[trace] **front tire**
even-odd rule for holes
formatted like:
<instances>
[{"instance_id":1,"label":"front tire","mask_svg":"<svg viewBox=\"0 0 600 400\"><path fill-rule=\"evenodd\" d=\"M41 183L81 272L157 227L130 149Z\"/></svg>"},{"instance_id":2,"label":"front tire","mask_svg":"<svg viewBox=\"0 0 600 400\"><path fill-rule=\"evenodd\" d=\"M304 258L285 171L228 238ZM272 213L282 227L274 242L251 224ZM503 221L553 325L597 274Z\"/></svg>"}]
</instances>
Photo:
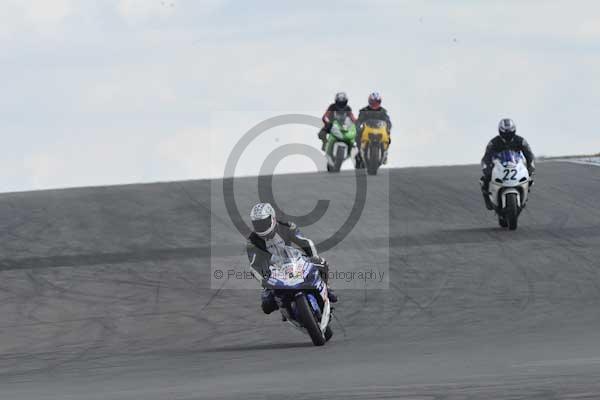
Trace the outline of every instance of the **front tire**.
<instances>
[{"instance_id":1,"label":"front tire","mask_svg":"<svg viewBox=\"0 0 600 400\"><path fill-rule=\"evenodd\" d=\"M307 330L312 341L315 346L321 346L325 344L327 340L325 337L318 324L311 308L304 294L299 294L295 299L297 314L298 312L298 318L302 324Z\"/></svg>"},{"instance_id":2,"label":"front tire","mask_svg":"<svg viewBox=\"0 0 600 400\"><path fill-rule=\"evenodd\" d=\"M333 171L335 172L339 172L341 168L341 166L345 158L345 149L341 146L337 148L337 149L334 161Z\"/></svg>"},{"instance_id":3,"label":"front tire","mask_svg":"<svg viewBox=\"0 0 600 400\"><path fill-rule=\"evenodd\" d=\"M367 156L367 171L369 175L376 175L379 167L381 163L381 154L380 143L370 142L369 144Z\"/></svg>"},{"instance_id":4,"label":"front tire","mask_svg":"<svg viewBox=\"0 0 600 400\"><path fill-rule=\"evenodd\" d=\"M509 230L517 230L519 212L518 208L517 193L510 193L506 195L506 200L505 217Z\"/></svg>"}]
</instances>

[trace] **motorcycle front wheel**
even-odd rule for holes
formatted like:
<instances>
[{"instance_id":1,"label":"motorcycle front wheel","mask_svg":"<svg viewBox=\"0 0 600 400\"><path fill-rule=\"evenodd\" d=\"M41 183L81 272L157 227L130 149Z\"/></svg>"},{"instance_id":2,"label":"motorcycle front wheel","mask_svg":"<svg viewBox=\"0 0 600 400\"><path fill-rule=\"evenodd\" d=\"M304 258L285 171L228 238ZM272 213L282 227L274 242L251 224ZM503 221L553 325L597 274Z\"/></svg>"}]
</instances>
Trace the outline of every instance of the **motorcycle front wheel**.
<instances>
[{"instance_id":1,"label":"motorcycle front wheel","mask_svg":"<svg viewBox=\"0 0 600 400\"><path fill-rule=\"evenodd\" d=\"M367 161L367 171L369 175L377 175L378 169L381 164L381 143L377 142L370 142L368 146Z\"/></svg>"},{"instance_id":2,"label":"motorcycle front wheel","mask_svg":"<svg viewBox=\"0 0 600 400\"><path fill-rule=\"evenodd\" d=\"M517 193L510 193L506 195L506 201L505 216L509 230L517 230L519 212L518 208Z\"/></svg>"},{"instance_id":3,"label":"motorcycle front wheel","mask_svg":"<svg viewBox=\"0 0 600 400\"><path fill-rule=\"evenodd\" d=\"M314 345L316 346L320 346L324 345L327 341L317 322L312 310L304 294L300 294L295 297L296 309L298 314L298 318L304 327L308 332Z\"/></svg>"}]
</instances>

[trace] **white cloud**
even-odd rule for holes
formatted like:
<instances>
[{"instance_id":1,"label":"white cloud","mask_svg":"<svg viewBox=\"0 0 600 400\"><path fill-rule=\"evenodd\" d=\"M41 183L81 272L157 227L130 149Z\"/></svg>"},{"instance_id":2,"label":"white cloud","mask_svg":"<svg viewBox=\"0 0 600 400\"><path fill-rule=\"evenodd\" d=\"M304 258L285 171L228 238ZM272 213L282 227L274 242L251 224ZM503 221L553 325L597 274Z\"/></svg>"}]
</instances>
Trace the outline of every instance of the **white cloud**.
<instances>
[{"instance_id":1,"label":"white cloud","mask_svg":"<svg viewBox=\"0 0 600 400\"><path fill-rule=\"evenodd\" d=\"M154 0L117 0L117 11L122 17L131 22L141 21L153 18L164 18L174 13L175 4L175 0L166 0L162 1Z\"/></svg>"},{"instance_id":2,"label":"white cloud","mask_svg":"<svg viewBox=\"0 0 600 400\"><path fill-rule=\"evenodd\" d=\"M23 160L23 170L29 181L27 185L30 189L41 189L51 187L62 186L57 181L57 177L64 177L70 174L68 167L67 161L55 153L34 153L26 156Z\"/></svg>"},{"instance_id":3,"label":"white cloud","mask_svg":"<svg viewBox=\"0 0 600 400\"><path fill-rule=\"evenodd\" d=\"M157 146L156 153L160 159L160 163L170 170L175 172L177 179L196 179L200 177L204 177L208 175L207 171L210 167L210 134L208 130L204 128L193 128L183 130L169 135L159 142Z\"/></svg>"},{"instance_id":4,"label":"white cloud","mask_svg":"<svg viewBox=\"0 0 600 400\"><path fill-rule=\"evenodd\" d=\"M600 18L596 16L589 16L579 25L579 29L576 32L578 35L584 38L594 39L596 40L600 38Z\"/></svg>"},{"instance_id":5,"label":"white cloud","mask_svg":"<svg viewBox=\"0 0 600 400\"><path fill-rule=\"evenodd\" d=\"M511 116L539 153L588 152L597 143L594 119L599 82L600 59L594 39L599 37L596 3L582 2L565 6L563 2L548 1L543 8L533 1L505 2L397 3L385 0L370 8L341 7L338 20L347 26L363 26L366 21L376 21L375 34L346 29L343 36L337 35L330 13L318 3L262 3L243 9L219 0L201 2L174 0L115 0L102 6L66 0L24 1L9 0L0 13L0 39L6 34L12 35L0 57L7 81L0 93L0 103L6 114L0 128L21 133L7 148L27 159L26 167L19 161L21 180L5 174L0 180L0 190L14 188L16 182L30 182L37 187L199 177L220 174L236 135L247 130L253 122L246 118L207 129L205 119L215 110L259 111L272 110L266 117L280 112L314 110L318 116L337 90L348 91L353 108L364 107L369 91L380 90L395 126L390 161L393 166L477 161L500 116ZM275 133L264 140L296 141L316 146L315 131L309 128L301 132ZM256 171L256 160L248 159L239 164L242 170ZM311 161L297 162L299 169L315 170ZM282 163L280 170L294 168L290 163ZM211 155L204 158L212 138ZM111 164L101 166L108 156Z\"/></svg>"},{"instance_id":6,"label":"white cloud","mask_svg":"<svg viewBox=\"0 0 600 400\"><path fill-rule=\"evenodd\" d=\"M198 0L192 1L170 0L117 0L116 7L118 14L128 22L132 24L142 23L154 20L164 20L188 13L193 12L198 19L198 23L203 23L202 18L224 3L224 0ZM177 26L177 21L173 21L173 25Z\"/></svg>"},{"instance_id":7,"label":"white cloud","mask_svg":"<svg viewBox=\"0 0 600 400\"><path fill-rule=\"evenodd\" d=\"M446 10L450 12L454 20L452 25L457 31L465 33L481 33L492 36L504 37L512 39L519 38L523 39L536 38L551 41L559 39L567 40L588 39L598 38L599 30L594 28L598 22L598 3L593 0L585 0L567 3L560 0L548 0L542 5L537 1L519 1L508 4L504 2L475 2L466 7L459 7L449 2ZM513 47L517 47L521 44L515 42Z\"/></svg>"},{"instance_id":8,"label":"white cloud","mask_svg":"<svg viewBox=\"0 0 600 400\"><path fill-rule=\"evenodd\" d=\"M61 24L73 11L73 4L71 0L7 0L2 3L2 10L0 13L0 36L13 35L24 32L31 32L42 35L53 34L59 28Z\"/></svg>"},{"instance_id":9,"label":"white cloud","mask_svg":"<svg viewBox=\"0 0 600 400\"><path fill-rule=\"evenodd\" d=\"M26 0L17 2L23 7L25 19L35 24L55 23L61 21L73 11L72 0Z\"/></svg>"},{"instance_id":10,"label":"white cloud","mask_svg":"<svg viewBox=\"0 0 600 400\"><path fill-rule=\"evenodd\" d=\"M111 110L117 112L151 109L159 109L163 106L175 103L177 96L171 84L170 72L163 69L141 64L117 66L107 69L99 69L94 80L87 81L84 88L86 92L87 106L91 109Z\"/></svg>"}]
</instances>

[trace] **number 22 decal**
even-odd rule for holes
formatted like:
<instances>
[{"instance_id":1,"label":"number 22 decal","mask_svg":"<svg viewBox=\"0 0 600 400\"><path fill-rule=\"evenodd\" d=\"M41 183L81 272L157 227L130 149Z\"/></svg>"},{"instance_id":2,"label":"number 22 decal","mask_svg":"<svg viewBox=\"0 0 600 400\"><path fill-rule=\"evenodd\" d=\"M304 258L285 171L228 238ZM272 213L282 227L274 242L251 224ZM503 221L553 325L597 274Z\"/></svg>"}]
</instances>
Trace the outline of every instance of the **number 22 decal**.
<instances>
[{"instance_id":1,"label":"number 22 decal","mask_svg":"<svg viewBox=\"0 0 600 400\"><path fill-rule=\"evenodd\" d=\"M503 173L504 173L503 181L504 180L516 180L517 169L504 169ZM509 176L512 172L512 175L509 179Z\"/></svg>"}]
</instances>

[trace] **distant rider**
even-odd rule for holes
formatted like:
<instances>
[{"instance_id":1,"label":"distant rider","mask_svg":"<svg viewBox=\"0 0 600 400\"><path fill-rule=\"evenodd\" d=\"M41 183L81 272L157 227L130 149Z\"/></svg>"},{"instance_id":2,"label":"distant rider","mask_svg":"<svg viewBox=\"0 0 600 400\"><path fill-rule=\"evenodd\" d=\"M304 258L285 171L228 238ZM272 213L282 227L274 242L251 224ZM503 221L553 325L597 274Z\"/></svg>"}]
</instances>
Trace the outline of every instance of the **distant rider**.
<instances>
[{"instance_id":1,"label":"distant rider","mask_svg":"<svg viewBox=\"0 0 600 400\"><path fill-rule=\"evenodd\" d=\"M318 135L323 144L322 149L324 152L327 140L327 135L331 130L333 121L336 113L341 113L344 119L347 115L355 124L356 119L351 108L348 104L348 98L345 92L339 92L335 94L334 103L330 104L327 109L322 118L324 125Z\"/></svg>"},{"instance_id":2,"label":"distant rider","mask_svg":"<svg viewBox=\"0 0 600 400\"><path fill-rule=\"evenodd\" d=\"M291 222L277 221L274 208L268 203L258 203L252 209L250 215L254 231L249 235L247 245L247 252L251 268L255 276L263 285L263 290L261 294L261 306L266 315L278 309L272 290L265 288L264 284L270 276L273 256L283 256L284 247L293 244L303 251L310 258L312 263L319 269L322 279L327 283L329 265L322 257L318 256L314 243L310 239L304 238L295 224ZM332 303L337 302L337 297L328 286L328 296Z\"/></svg>"},{"instance_id":3,"label":"distant rider","mask_svg":"<svg viewBox=\"0 0 600 400\"><path fill-rule=\"evenodd\" d=\"M386 109L381 106L382 98L378 92L372 92L368 98L368 105L360 110L357 122L356 123L357 131L356 140L357 148L360 149L360 144L363 125L366 121L371 119L385 121L387 125L389 141L391 145L391 132L392 124L390 118ZM356 168L364 168L364 163L359 150L356 157ZM383 160L383 164L387 164L387 150Z\"/></svg>"},{"instance_id":4,"label":"distant rider","mask_svg":"<svg viewBox=\"0 0 600 400\"><path fill-rule=\"evenodd\" d=\"M533 182L533 177L535 170L535 157L528 143L523 137L516 135L516 126L513 120L508 118L500 119L498 126L499 135L493 138L488 144L484 155L481 161L483 175L481 179L481 187L486 206L490 210L494 209L489 197L489 186L491 178L493 163L492 159L495 155L504 151L510 151L522 152L526 159L528 169L532 186Z\"/></svg>"}]
</instances>

